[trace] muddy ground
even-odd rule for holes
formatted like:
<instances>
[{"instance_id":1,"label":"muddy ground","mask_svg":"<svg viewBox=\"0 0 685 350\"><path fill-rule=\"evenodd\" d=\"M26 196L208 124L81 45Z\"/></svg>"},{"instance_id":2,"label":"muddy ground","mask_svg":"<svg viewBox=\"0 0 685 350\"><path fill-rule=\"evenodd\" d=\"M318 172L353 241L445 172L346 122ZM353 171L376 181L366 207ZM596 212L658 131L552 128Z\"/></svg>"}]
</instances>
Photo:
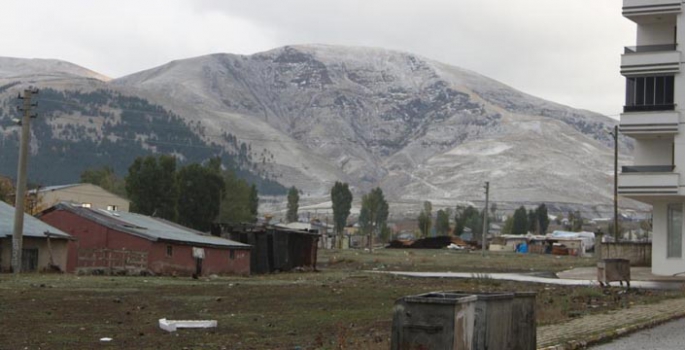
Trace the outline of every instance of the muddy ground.
<instances>
[{"instance_id":1,"label":"muddy ground","mask_svg":"<svg viewBox=\"0 0 685 350\"><path fill-rule=\"evenodd\" d=\"M413 260L416 270L450 267L456 271L478 262L474 256L458 255L432 256L443 251L408 254L402 251L376 253L376 257L359 252L320 255L320 272L295 272L249 277L224 277L199 279L163 277L122 277L55 275L26 275L16 278L10 275L0 275L0 349L325 349L388 349L394 300L403 296L431 291L537 291L537 323L541 325L558 323L575 317L681 296L683 291L654 291L553 286L490 280L485 274L474 274L474 278L465 280L396 277L364 272L366 268L396 270ZM505 271L518 270L553 271L570 264L578 265L580 260L526 258L512 255L492 258L495 268L480 261L481 270ZM217 319L218 328L206 330L181 330L173 334L158 329L159 318L176 319ZM103 337L113 338L111 342L100 342Z\"/></svg>"}]
</instances>

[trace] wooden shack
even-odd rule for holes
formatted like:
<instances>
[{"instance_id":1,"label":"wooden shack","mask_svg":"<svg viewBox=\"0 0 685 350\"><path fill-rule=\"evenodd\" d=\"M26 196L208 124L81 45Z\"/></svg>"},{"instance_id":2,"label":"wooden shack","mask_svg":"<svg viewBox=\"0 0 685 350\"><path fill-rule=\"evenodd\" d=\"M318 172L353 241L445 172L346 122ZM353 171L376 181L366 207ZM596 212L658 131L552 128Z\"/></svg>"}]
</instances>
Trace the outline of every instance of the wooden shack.
<instances>
[{"instance_id":1,"label":"wooden shack","mask_svg":"<svg viewBox=\"0 0 685 350\"><path fill-rule=\"evenodd\" d=\"M319 236L318 232L290 229L274 226L268 226L249 224L223 224L219 223L213 225L212 234L250 245L252 246L251 263L251 273L260 274L282 271L288 271L298 268L316 270L317 251Z\"/></svg>"}]
</instances>

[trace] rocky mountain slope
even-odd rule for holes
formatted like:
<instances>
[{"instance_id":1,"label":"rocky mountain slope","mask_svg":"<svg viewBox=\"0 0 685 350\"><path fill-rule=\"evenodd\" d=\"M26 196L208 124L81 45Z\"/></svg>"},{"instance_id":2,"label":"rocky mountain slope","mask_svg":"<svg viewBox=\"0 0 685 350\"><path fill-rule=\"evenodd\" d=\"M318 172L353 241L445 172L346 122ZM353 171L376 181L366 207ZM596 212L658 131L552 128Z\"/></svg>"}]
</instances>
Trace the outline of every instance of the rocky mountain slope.
<instances>
[{"instance_id":1,"label":"rocky mountain slope","mask_svg":"<svg viewBox=\"0 0 685 350\"><path fill-rule=\"evenodd\" d=\"M482 200L484 181L491 182L491 199L501 202L569 202L587 205L611 204L613 142L607 132L616 121L592 112L574 109L528 95L476 73L407 53L369 48L309 45L290 46L252 55L217 54L182 60L107 82L100 80L95 83L54 84L56 89L87 90L102 89L140 98L177 115L202 142L228 148L227 134L250 147L261 171L267 172L284 185L294 185L303 190L306 198L325 198L335 180L348 181L358 194L380 185L392 203L412 206L424 200L452 206L461 201ZM622 139L622 148L628 157L631 145ZM0 72L11 70L0 59ZM0 73L0 84L12 80ZM97 122L91 135L97 135L100 126ZM155 133L155 126L151 124L147 135Z\"/></svg>"},{"instance_id":2,"label":"rocky mountain slope","mask_svg":"<svg viewBox=\"0 0 685 350\"><path fill-rule=\"evenodd\" d=\"M139 89L152 96L165 96L169 103L194 106L198 113L194 116L214 130L235 130L235 134L265 145L275 156L275 166L286 184L294 184L314 196L324 196L333 181L340 179L351 182L360 192L379 185L397 202L415 202L429 199L439 203L482 198L482 182L491 181L493 198L502 201L539 201L589 203L611 203L612 140L606 132L616 121L591 112L579 110L539 99L472 72L406 53L378 49L313 45L285 47L249 56L218 54L183 60L115 80L112 84ZM630 145L624 143L622 149L629 150Z\"/></svg>"}]
</instances>

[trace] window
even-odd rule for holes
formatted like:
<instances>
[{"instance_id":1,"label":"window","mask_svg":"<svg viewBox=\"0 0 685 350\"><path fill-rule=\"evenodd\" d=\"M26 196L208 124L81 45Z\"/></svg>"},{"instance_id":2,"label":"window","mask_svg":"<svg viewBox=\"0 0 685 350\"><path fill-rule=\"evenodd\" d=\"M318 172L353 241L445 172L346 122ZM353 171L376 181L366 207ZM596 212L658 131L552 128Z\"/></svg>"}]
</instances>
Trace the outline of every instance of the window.
<instances>
[{"instance_id":1,"label":"window","mask_svg":"<svg viewBox=\"0 0 685 350\"><path fill-rule=\"evenodd\" d=\"M118 211L118 206L114 205L108 205L107 208L108 211Z\"/></svg>"},{"instance_id":2,"label":"window","mask_svg":"<svg viewBox=\"0 0 685 350\"><path fill-rule=\"evenodd\" d=\"M624 112L642 111L674 110L674 76L653 76L651 77L635 77L627 78L626 87L626 104L624 108Z\"/></svg>"},{"instance_id":3,"label":"window","mask_svg":"<svg viewBox=\"0 0 685 350\"><path fill-rule=\"evenodd\" d=\"M235 250L231 249L229 251L229 256L230 260L234 260L235 258Z\"/></svg>"},{"instance_id":4,"label":"window","mask_svg":"<svg viewBox=\"0 0 685 350\"><path fill-rule=\"evenodd\" d=\"M682 258L682 228L683 204L669 204L667 210L667 258Z\"/></svg>"},{"instance_id":5,"label":"window","mask_svg":"<svg viewBox=\"0 0 685 350\"><path fill-rule=\"evenodd\" d=\"M171 245L167 245L166 253L167 257L171 257L173 254L173 246Z\"/></svg>"}]
</instances>

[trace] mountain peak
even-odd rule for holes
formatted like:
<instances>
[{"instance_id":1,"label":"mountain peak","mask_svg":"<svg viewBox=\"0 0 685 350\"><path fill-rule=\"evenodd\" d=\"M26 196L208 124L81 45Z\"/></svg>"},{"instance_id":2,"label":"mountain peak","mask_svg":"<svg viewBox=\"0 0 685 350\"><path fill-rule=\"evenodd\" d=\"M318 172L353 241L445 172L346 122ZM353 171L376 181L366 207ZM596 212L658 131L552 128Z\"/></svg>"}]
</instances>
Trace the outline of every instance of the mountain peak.
<instances>
[{"instance_id":1,"label":"mountain peak","mask_svg":"<svg viewBox=\"0 0 685 350\"><path fill-rule=\"evenodd\" d=\"M63 60L35 58L29 59L24 58L4 57L0 56L0 79L28 79L47 80L63 78L86 78L99 80L105 82L111 80L111 78L86 68Z\"/></svg>"}]
</instances>

